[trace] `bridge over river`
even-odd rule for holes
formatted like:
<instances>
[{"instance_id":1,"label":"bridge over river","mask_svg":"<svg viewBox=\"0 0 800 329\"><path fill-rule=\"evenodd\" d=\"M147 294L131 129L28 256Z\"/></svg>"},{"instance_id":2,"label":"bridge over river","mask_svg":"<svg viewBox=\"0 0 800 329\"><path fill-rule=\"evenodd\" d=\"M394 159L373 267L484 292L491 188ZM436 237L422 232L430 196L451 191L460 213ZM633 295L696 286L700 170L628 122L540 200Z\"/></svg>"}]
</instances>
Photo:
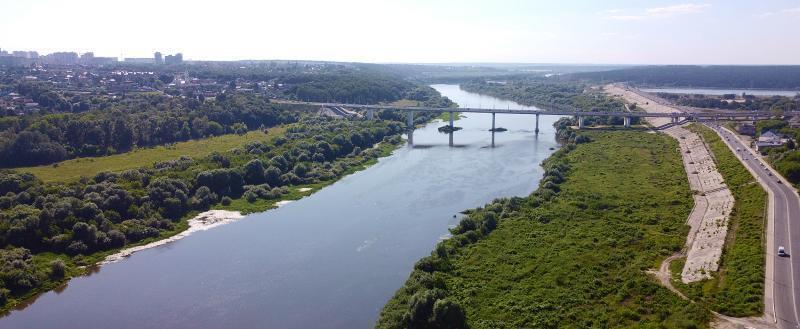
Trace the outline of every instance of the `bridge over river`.
<instances>
[{"instance_id":1,"label":"bridge over river","mask_svg":"<svg viewBox=\"0 0 800 329\"><path fill-rule=\"evenodd\" d=\"M721 120L734 121L752 121L769 119L775 117L774 113L767 111L730 111L726 110L710 111L652 112L629 111L626 105L626 111L601 111L593 109L587 111L567 106L554 104L549 106L541 106L542 110L505 109L468 107L462 108L413 106L403 107L388 105L377 105L319 102L311 102L276 100L270 101L278 104L299 105L326 108L337 108L365 110L367 119L374 120L374 110L382 110L401 111L407 113L407 126L410 132L414 127L414 112L449 113L450 141L452 147L453 141L454 113L487 113L492 114L492 121L491 130L494 138L495 126L495 114L536 115L535 133L539 133L539 119L540 115L563 116L575 116L578 121L578 129L584 128L584 117L614 117L623 118L623 124L626 128L630 127L631 118L657 117L662 118L671 118L671 125L683 121L717 121ZM785 115L791 116L800 115L800 111L785 112Z\"/></svg>"}]
</instances>

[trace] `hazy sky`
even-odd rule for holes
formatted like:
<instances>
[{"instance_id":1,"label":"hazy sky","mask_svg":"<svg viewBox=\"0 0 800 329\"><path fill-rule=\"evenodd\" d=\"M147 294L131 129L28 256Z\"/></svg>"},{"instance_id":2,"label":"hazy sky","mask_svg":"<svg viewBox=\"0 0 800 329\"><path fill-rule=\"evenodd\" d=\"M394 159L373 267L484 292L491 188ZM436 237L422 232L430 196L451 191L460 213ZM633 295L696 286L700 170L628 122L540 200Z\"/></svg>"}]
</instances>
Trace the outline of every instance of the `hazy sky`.
<instances>
[{"instance_id":1,"label":"hazy sky","mask_svg":"<svg viewBox=\"0 0 800 329\"><path fill-rule=\"evenodd\" d=\"M168 0L117 1L113 0L0 0L0 48L7 50L36 50L42 53L66 50L82 52L94 51L96 56L149 57L158 49L163 53L184 52L184 58L218 60L247 59L298 59L373 62L428 62L622 63L641 64L800 64L800 0L682 2L678 1L537 1L351 0L285 0L281 1L209 0L180 1Z\"/></svg>"}]
</instances>

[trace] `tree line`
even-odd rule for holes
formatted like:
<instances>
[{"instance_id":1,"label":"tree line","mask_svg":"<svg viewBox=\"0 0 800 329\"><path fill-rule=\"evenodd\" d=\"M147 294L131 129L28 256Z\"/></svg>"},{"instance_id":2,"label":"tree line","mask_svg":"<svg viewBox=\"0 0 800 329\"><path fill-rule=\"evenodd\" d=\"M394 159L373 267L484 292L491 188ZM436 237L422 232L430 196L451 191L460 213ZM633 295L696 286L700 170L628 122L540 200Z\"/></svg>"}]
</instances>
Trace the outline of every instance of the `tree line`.
<instances>
[{"instance_id":1,"label":"tree line","mask_svg":"<svg viewBox=\"0 0 800 329\"><path fill-rule=\"evenodd\" d=\"M599 82L626 82L637 85L667 87L698 87L721 88L745 88L768 89L800 90L800 66L728 66L724 65L704 66L680 65L668 65L666 66L644 66L604 71L575 73L569 76L575 79L584 79Z\"/></svg>"},{"instance_id":2,"label":"tree line","mask_svg":"<svg viewBox=\"0 0 800 329\"><path fill-rule=\"evenodd\" d=\"M746 95L744 99L740 101L735 101L736 95L728 94L721 96L717 96L693 94L656 93L660 97L681 105L703 108L712 108L738 110L757 111L770 111L774 110L783 111L796 111L800 106L800 98L792 98L783 96L757 97Z\"/></svg>"},{"instance_id":3,"label":"tree line","mask_svg":"<svg viewBox=\"0 0 800 329\"><path fill-rule=\"evenodd\" d=\"M0 167L15 167L48 164L76 157L88 157L110 155L129 151L135 147L146 147L255 129L296 121L299 114L292 111L284 111L269 104L268 100L250 95L237 94L220 101L196 103L190 99L174 98L161 95L142 95L128 97L106 108L77 113L54 113L32 114L19 117L13 116L0 118Z\"/></svg>"}]
</instances>

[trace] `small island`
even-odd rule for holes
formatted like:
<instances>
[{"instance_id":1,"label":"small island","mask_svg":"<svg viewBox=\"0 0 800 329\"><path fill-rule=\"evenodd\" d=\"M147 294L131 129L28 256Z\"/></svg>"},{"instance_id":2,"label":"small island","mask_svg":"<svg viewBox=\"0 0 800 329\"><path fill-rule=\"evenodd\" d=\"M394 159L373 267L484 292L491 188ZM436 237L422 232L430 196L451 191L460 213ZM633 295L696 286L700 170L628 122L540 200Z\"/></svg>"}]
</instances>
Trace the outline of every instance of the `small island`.
<instances>
[{"instance_id":1,"label":"small island","mask_svg":"<svg viewBox=\"0 0 800 329\"><path fill-rule=\"evenodd\" d=\"M448 125L446 125L438 128L438 131L441 133L449 133L460 130L463 128L461 127L452 126Z\"/></svg>"}]
</instances>

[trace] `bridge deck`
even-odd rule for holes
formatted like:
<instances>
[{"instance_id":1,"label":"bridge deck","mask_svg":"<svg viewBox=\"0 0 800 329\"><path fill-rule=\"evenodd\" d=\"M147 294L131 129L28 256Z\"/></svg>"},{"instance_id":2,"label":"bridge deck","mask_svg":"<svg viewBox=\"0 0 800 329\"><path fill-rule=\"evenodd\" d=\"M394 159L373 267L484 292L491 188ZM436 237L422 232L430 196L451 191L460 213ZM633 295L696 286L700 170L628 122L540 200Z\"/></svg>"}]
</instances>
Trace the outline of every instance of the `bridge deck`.
<instances>
[{"instance_id":1,"label":"bridge deck","mask_svg":"<svg viewBox=\"0 0 800 329\"><path fill-rule=\"evenodd\" d=\"M409 107L401 107L386 105L376 105L333 103L311 102L305 102L270 100L275 103L328 107L341 107L357 109L390 110L420 112L430 112L445 113L449 112L480 113L519 114L528 114L567 116L595 116L618 117L668 117L672 118L679 117L709 118L722 118L733 117L740 118L744 117L749 118L769 118L773 117L773 113L764 111L754 112L734 112L712 113L699 113L679 112L665 113L631 112L617 111L613 112L591 111L583 111L571 109L551 109L535 111L533 110L511 109L465 108ZM787 115L796 115L800 113L788 112Z\"/></svg>"}]
</instances>

